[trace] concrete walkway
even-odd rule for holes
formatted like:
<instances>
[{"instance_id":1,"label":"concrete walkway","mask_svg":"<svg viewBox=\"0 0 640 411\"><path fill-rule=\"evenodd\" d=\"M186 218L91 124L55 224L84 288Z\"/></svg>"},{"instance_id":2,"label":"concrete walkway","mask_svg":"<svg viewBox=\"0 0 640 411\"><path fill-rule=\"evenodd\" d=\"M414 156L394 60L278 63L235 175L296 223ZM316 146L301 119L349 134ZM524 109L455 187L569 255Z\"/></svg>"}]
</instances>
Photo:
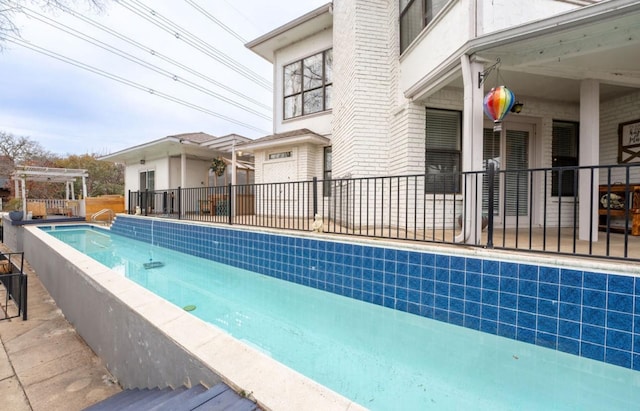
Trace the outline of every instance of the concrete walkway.
<instances>
[{"instance_id":1,"label":"concrete walkway","mask_svg":"<svg viewBox=\"0 0 640 411\"><path fill-rule=\"evenodd\" d=\"M122 390L102 362L68 322L30 267L24 267L28 276L28 321L18 318L0 321L0 410L22 411L81 410ZM5 245L0 243L0 251L7 252Z\"/></svg>"}]
</instances>

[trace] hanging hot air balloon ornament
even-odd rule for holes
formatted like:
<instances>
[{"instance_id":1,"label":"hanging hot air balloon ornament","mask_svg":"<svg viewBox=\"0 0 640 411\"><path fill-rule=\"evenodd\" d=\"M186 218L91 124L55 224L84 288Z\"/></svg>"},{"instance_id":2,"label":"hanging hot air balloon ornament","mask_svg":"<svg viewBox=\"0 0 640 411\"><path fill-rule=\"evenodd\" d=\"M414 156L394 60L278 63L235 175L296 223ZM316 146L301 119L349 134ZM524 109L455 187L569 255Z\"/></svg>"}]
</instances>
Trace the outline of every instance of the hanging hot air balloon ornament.
<instances>
[{"instance_id":1,"label":"hanging hot air balloon ornament","mask_svg":"<svg viewBox=\"0 0 640 411\"><path fill-rule=\"evenodd\" d=\"M484 98L483 105L485 114L492 120L494 121L494 131L502 131L502 120L506 114L510 111L513 106L515 101L515 94L505 86L499 86L491 89Z\"/></svg>"}]
</instances>

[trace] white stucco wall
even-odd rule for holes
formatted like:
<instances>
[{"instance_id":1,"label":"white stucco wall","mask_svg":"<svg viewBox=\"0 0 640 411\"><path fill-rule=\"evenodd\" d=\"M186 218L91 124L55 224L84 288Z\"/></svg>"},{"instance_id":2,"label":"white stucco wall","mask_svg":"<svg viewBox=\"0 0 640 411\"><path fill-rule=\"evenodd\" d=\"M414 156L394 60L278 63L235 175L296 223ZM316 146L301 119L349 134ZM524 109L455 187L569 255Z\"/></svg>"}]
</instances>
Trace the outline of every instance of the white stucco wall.
<instances>
[{"instance_id":1,"label":"white stucco wall","mask_svg":"<svg viewBox=\"0 0 640 411\"><path fill-rule=\"evenodd\" d=\"M169 180L170 178L169 188L175 188L180 187L184 188L194 188L207 186L207 182L208 170L211 163L210 161L191 159L187 159L186 176L186 184L182 187L181 170L181 157L172 157L170 160L170 173Z\"/></svg>"},{"instance_id":2,"label":"white stucco wall","mask_svg":"<svg viewBox=\"0 0 640 411\"><path fill-rule=\"evenodd\" d=\"M283 67L288 64L318 53L333 47L332 29L328 29L280 50L276 51L274 63L274 133L280 133L303 128L307 128L319 134L325 135L331 133L331 110L291 119L283 120Z\"/></svg>"},{"instance_id":3,"label":"white stucco wall","mask_svg":"<svg viewBox=\"0 0 640 411\"><path fill-rule=\"evenodd\" d=\"M493 32L544 18L577 8L582 7L565 1L553 0L479 0L479 8L478 13L480 17L478 27L479 35Z\"/></svg>"}]
</instances>

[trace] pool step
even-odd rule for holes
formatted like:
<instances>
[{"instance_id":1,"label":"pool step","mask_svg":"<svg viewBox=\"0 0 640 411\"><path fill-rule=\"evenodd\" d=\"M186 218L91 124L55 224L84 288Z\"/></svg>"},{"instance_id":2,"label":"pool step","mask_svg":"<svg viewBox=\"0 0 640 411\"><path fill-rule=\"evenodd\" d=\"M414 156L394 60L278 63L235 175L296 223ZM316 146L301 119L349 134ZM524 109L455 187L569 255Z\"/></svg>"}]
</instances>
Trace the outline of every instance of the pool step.
<instances>
[{"instance_id":1,"label":"pool step","mask_svg":"<svg viewBox=\"0 0 640 411\"><path fill-rule=\"evenodd\" d=\"M125 390L85 409L85 411L109 411L116 410L121 411L125 410L156 411L189 411L193 410L204 411L217 411L233 409L239 411L248 411L259 410L258 406L247 398L243 398L224 383L220 383L208 389L200 384L188 389L187 387L180 387L176 389L167 388L141 389L131 389Z\"/></svg>"}]
</instances>

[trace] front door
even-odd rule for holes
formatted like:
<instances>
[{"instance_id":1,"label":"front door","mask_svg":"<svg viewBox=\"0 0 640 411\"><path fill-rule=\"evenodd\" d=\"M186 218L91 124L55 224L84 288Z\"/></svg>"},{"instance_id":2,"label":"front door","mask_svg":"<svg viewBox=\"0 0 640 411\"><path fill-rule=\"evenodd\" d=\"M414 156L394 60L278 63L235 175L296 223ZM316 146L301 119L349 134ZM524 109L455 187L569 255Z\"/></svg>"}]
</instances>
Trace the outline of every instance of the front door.
<instances>
[{"instance_id":1,"label":"front door","mask_svg":"<svg viewBox=\"0 0 640 411\"><path fill-rule=\"evenodd\" d=\"M504 122L501 131L494 132L492 127L484 129L483 161L485 168L490 163L494 163L498 177L494 182L494 221L496 225L527 225L529 221L530 204L530 176L525 170L529 170L531 138L533 134L533 126L529 124ZM488 210L488 184L485 180L483 187L483 210Z\"/></svg>"}]
</instances>

